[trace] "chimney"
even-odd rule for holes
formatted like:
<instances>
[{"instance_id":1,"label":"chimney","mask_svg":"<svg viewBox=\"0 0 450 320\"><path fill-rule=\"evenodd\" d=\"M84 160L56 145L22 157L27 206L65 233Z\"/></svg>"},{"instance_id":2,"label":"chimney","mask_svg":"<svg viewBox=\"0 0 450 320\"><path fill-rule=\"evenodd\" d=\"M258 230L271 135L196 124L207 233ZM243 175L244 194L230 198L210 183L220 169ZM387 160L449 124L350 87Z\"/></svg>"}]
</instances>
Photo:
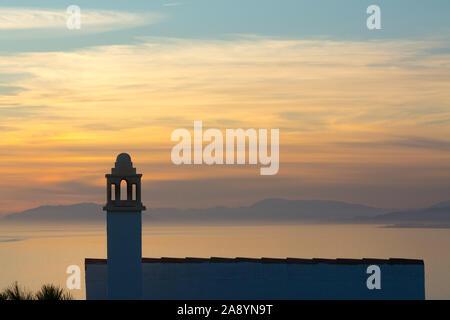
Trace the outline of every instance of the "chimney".
<instances>
[{"instance_id":1,"label":"chimney","mask_svg":"<svg viewBox=\"0 0 450 320\"><path fill-rule=\"evenodd\" d=\"M111 169L111 174L106 174L107 184L107 202L103 209L107 212L107 254L108 276L108 299L131 299L135 300L142 299L142 223L141 212L146 209L141 202L141 180L142 174L136 174L136 170L133 166L130 155L123 153L117 156L115 167Z\"/></svg>"}]
</instances>

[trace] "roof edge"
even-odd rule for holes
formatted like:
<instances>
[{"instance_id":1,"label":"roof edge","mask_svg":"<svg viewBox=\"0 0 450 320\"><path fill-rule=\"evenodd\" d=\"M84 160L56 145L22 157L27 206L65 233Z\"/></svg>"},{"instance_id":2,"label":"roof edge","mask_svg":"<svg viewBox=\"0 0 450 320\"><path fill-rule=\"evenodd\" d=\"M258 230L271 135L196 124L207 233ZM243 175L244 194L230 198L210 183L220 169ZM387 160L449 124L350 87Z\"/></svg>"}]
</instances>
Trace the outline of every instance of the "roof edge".
<instances>
[{"instance_id":1,"label":"roof edge","mask_svg":"<svg viewBox=\"0 0 450 320\"><path fill-rule=\"evenodd\" d=\"M180 258L160 257L162 258L142 258L142 263L252 263L275 264L327 264L350 265L363 265L378 264L401 265L424 265L424 261L419 259L392 258L386 259L367 258L359 259L351 259L343 258L331 259L315 258L311 259L291 258L243 258L244 257L228 258L215 257L207 258L196 258L192 257ZM85 265L102 264L107 264L107 259L85 258Z\"/></svg>"}]
</instances>

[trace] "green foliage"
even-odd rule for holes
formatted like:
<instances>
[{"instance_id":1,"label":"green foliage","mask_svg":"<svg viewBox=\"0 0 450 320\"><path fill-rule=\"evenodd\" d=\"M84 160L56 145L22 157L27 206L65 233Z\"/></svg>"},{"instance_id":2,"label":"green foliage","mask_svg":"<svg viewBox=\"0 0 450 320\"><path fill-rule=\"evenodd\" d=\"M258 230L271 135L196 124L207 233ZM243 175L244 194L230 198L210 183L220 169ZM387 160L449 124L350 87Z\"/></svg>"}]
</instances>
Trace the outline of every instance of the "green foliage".
<instances>
[{"instance_id":1,"label":"green foliage","mask_svg":"<svg viewBox=\"0 0 450 320\"><path fill-rule=\"evenodd\" d=\"M63 289L57 286L50 284L44 284L39 291L35 294L20 287L16 281L10 286L0 293L0 301L5 300L72 300L73 298L71 294Z\"/></svg>"}]
</instances>

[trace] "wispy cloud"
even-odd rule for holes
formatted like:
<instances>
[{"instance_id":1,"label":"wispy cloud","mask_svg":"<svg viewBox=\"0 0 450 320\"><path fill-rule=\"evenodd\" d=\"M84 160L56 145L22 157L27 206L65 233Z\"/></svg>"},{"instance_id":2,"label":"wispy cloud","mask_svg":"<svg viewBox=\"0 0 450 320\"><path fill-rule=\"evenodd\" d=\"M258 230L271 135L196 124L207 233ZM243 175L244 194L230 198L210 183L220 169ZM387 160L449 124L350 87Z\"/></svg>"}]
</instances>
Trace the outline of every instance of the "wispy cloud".
<instances>
[{"instance_id":1,"label":"wispy cloud","mask_svg":"<svg viewBox=\"0 0 450 320\"><path fill-rule=\"evenodd\" d=\"M163 6L168 7L174 7L183 5L183 3L181 2L166 2L168 3L164 3Z\"/></svg>"},{"instance_id":2,"label":"wispy cloud","mask_svg":"<svg viewBox=\"0 0 450 320\"><path fill-rule=\"evenodd\" d=\"M446 54L423 55L425 51L440 44L435 41L380 41L366 42L257 38L240 38L228 40L207 40L148 38L138 44L93 47L69 52L34 52L0 56L0 69L9 76L27 71L25 76L7 79L7 86L23 88L13 95L0 95L1 148L9 151L0 154L0 173L9 184L0 185L0 191L35 184L42 188L57 181L61 182L98 176L98 187L104 183L100 174L111 165L113 154L126 150L131 152L148 179L164 181L203 178L212 176L234 177L248 187L247 179L255 173L254 168L195 168L175 167L170 163L171 131L181 127L192 128L192 120L203 120L204 127L281 128L280 177L292 181L301 180L310 186L348 184L370 187L376 177L381 190L398 180L399 188L412 184L411 172L426 178L429 185L437 186L447 182L450 175L448 168L449 145L444 138L450 134L448 123L439 121L450 118L450 65ZM73 192L72 198L64 194L60 199L88 199ZM34 197L26 201L44 201L46 197ZM269 189L286 188L276 182ZM49 106L41 109L25 107L34 105ZM225 182L223 189L233 188L232 184ZM4 200L0 207L15 204ZM408 64L398 63L402 59L408 59ZM43 171L47 180L41 181Z\"/></svg>"},{"instance_id":3,"label":"wispy cloud","mask_svg":"<svg viewBox=\"0 0 450 320\"><path fill-rule=\"evenodd\" d=\"M66 30L66 22L70 15L64 10L29 8L12 8L0 7L0 30L18 30L41 29L57 29ZM81 8L81 30L88 32L94 32L112 30L156 23L160 22L163 18L162 14L153 12L139 13L105 10L87 9Z\"/></svg>"},{"instance_id":4,"label":"wispy cloud","mask_svg":"<svg viewBox=\"0 0 450 320\"><path fill-rule=\"evenodd\" d=\"M337 142L335 143L344 146L356 148L375 149L386 149L391 148L395 149L404 148L413 148L431 150L435 151L448 153L450 150L450 141L441 139L434 139L422 137L410 136L405 137L400 137L377 141L363 141L341 142Z\"/></svg>"}]
</instances>

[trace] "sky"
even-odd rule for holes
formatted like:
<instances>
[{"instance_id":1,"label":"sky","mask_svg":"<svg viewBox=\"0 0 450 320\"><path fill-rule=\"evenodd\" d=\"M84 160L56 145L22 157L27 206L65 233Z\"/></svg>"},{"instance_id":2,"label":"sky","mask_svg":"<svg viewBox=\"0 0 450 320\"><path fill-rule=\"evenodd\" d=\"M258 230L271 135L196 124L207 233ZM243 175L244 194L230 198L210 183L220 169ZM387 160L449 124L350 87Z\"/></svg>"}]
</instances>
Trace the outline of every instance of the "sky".
<instances>
[{"instance_id":1,"label":"sky","mask_svg":"<svg viewBox=\"0 0 450 320\"><path fill-rule=\"evenodd\" d=\"M139 172L143 173L143 199L147 207L198 207L247 205L265 198L338 200L389 208L419 208L450 199L450 4L449 0L421 1L333 1L203 0L157 1L0 1L0 215L41 205L105 201L105 177L120 152L129 152ZM171 163L171 133L178 128L192 129L194 120L201 120L205 129L276 128L280 130L280 168L277 175L262 177L256 165L178 165ZM368 5L377 4L381 10L382 30L369 30L366 25ZM66 7L77 4L81 10L81 29L68 30Z\"/></svg>"}]
</instances>

